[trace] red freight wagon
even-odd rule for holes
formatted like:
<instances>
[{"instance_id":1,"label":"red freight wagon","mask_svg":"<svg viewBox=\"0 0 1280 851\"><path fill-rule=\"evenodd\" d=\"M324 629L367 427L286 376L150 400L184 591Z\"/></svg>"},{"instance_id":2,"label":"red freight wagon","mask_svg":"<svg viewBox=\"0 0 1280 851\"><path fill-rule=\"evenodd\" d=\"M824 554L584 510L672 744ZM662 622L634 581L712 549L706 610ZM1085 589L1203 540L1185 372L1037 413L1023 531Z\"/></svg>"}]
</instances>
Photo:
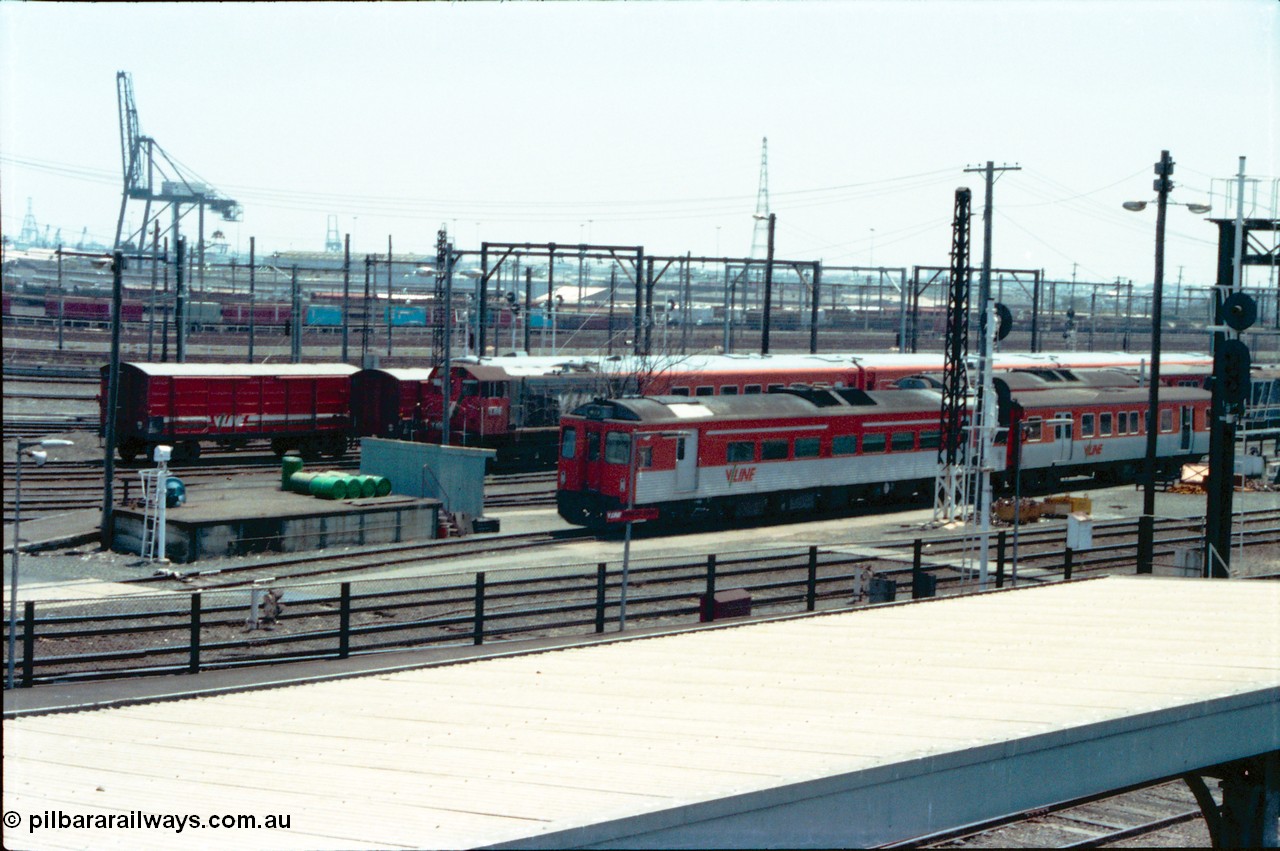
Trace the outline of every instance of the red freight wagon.
<instances>
[{"instance_id":1,"label":"red freight wagon","mask_svg":"<svg viewBox=\"0 0 1280 851\"><path fill-rule=\"evenodd\" d=\"M291 317L290 305L273 303L255 305L251 308L248 304L238 303L222 305L222 320L224 325L241 326L248 327L251 318L255 326L264 326L283 325L290 321Z\"/></svg>"},{"instance_id":2,"label":"red freight wagon","mask_svg":"<svg viewBox=\"0 0 1280 851\"><path fill-rule=\"evenodd\" d=\"M162 443L174 446L177 461L198 458L201 443L210 442L237 449L252 439L269 439L277 456L296 448L306 457L340 457L347 449L350 430L350 386L356 368L345 364L299 364L287 365L127 363L121 365L115 435L120 457L126 462ZM103 366L99 416L105 433L108 367Z\"/></svg>"},{"instance_id":3,"label":"red freight wagon","mask_svg":"<svg viewBox=\"0 0 1280 851\"><path fill-rule=\"evenodd\" d=\"M105 299L65 298L67 299L48 298L45 305L46 317L55 318L61 315L64 321L71 322L100 323L105 324L111 322L111 300ZM141 322L144 317L143 305L135 302L124 302L121 308L121 319L125 322Z\"/></svg>"},{"instance_id":4,"label":"red freight wagon","mask_svg":"<svg viewBox=\"0 0 1280 851\"><path fill-rule=\"evenodd\" d=\"M433 411L438 420L442 395L431 383L435 370L424 368L404 368L400 369L364 369L352 376L352 423L355 435L425 441L428 418Z\"/></svg>"}]
</instances>

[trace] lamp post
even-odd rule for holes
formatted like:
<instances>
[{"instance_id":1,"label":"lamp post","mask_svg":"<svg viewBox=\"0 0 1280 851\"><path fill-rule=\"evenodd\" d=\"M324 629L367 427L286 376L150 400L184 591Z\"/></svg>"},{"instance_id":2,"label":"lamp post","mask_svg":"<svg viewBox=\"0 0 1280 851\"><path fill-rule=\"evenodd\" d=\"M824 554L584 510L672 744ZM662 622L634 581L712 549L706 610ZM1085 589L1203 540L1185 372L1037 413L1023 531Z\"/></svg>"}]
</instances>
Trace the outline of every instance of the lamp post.
<instances>
[{"instance_id":1,"label":"lamp post","mask_svg":"<svg viewBox=\"0 0 1280 851\"><path fill-rule=\"evenodd\" d=\"M1165 227L1169 193L1173 187L1172 176L1174 165L1168 150L1164 150L1154 169L1156 176L1153 187L1157 194L1157 212L1153 291L1151 303L1152 322L1150 363L1148 374L1148 401L1146 445L1144 464L1144 477L1143 512L1139 522L1137 557L1137 574L1153 573L1155 494L1157 444L1159 428L1159 398ZM1145 209L1146 201L1129 201L1121 205L1127 210L1136 212ZM1184 204L1192 213L1208 213L1209 206L1196 204Z\"/></svg>"},{"instance_id":2,"label":"lamp post","mask_svg":"<svg viewBox=\"0 0 1280 851\"><path fill-rule=\"evenodd\" d=\"M47 455L41 448L73 445L71 440L52 438L32 440L16 440L15 493L13 535L14 539L11 574L8 646L8 658L6 688L14 688L18 582L19 578L21 482L22 457L24 453L29 453L40 467L45 463Z\"/></svg>"}]
</instances>

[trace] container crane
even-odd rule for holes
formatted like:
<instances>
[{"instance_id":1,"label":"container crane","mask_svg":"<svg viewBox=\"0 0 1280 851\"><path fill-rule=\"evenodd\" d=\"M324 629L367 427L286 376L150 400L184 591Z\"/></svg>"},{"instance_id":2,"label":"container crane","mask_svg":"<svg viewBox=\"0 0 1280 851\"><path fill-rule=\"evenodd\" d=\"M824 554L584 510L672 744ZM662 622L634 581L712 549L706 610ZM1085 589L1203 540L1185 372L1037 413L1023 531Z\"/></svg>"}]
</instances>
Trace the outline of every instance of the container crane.
<instances>
[{"instance_id":1,"label":"container crane","mask_svg":"<svg viewBox=\"0 0 1280 851\"><path fill-rule=\"evenodd\" d=\"M140 247L153 221L157 221L166 208L171 209L173 240L176 245L183 208L198 210L199 224L198 248L202 267L204 246L203 220L205 209L220 214L225 221L241 221L244 213L239 203L222 195L207 184L184 172L154 138L141 133L130 73L119 71L116 78L117 86L123 181L123 191L114 244L117 249L130 244ZM142 200L144 207L141 227L127 235L123 233L127 206L130 200ZM162 205L152 218L153 202Z\"/></svg>"}]
</instances>

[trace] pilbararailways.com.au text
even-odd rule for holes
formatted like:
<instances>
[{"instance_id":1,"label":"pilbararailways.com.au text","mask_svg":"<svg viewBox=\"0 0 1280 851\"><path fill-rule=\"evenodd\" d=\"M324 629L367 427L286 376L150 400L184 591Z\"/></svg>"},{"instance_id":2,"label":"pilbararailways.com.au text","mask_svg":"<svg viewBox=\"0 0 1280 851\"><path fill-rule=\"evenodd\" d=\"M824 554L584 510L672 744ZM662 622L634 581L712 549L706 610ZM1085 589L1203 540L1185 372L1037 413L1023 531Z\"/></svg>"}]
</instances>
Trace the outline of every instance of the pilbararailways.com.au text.
<instances>
[{"instance_id":1,"label":"pilbararailways.com.au text","mask_svg":"<svg viewBox=\"0 0 1280 851\"><path fill-rule=\"evenodd\" d=\"M280 814L253 815L249 814L160 814L134 810L122 813L76 814L58 810L47 810L25 816L10 810L3 815L5 828L17 829L26 821L26 832L33 833L44 830L89 829L117 830L124 829L144 829L167 830L180 833L187 829L290 829L292 815Z\"/></svg>"}]
</instances>

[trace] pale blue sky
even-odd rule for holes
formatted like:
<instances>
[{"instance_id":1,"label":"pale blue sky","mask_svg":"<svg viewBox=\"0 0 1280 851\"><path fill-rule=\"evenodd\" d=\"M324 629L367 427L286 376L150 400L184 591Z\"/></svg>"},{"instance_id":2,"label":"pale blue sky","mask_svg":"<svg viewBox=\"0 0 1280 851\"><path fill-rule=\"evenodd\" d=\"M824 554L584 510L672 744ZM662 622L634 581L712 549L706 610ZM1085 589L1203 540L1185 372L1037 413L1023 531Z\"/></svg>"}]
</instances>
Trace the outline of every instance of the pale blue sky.
<instances>
[{"instance_id":1,"label":"pale blue sky","mask_svg":"<svg viewBox=\"0 0 1280 851\"><path fill-rule=\"evenodd\" d=\"M1280 171L1280 4L1272 0L1185 2L701 2L679 3L74 4L0 2L0 195L5 233L17 235L30 197L36 217L74 244L83 229L109 243L120 200L120 155L114 72L131 71L141 127L178 160L245 207L243 223L222 227L243 250L254 235L261 250L323 248L328 215L336 214L356 253L383 250L390 233L398 250L434 251L435 228L445 221L464 250L487 240L641 244L651 253L743 256L750 248L763 135L769 138L769 179L780 256L838 264L947 265L954 188L966 184L981 198L981 179L962 170L989 160L1022 165L996 183L995 264L1070 278L1074 262L1081 280L1151 279L1155 208L1136 215L1119 209L1123 199L1151 198L1151 166L1167 147L1177 162L1175 200L1206 202L1213 178L1230 178L1244 154L1250 174L1272 181ZM1184 210L1172 210L1167 259L1170 278L1207 283L1213 276L1215 229Z\"/></svg>"}]
</instances>

